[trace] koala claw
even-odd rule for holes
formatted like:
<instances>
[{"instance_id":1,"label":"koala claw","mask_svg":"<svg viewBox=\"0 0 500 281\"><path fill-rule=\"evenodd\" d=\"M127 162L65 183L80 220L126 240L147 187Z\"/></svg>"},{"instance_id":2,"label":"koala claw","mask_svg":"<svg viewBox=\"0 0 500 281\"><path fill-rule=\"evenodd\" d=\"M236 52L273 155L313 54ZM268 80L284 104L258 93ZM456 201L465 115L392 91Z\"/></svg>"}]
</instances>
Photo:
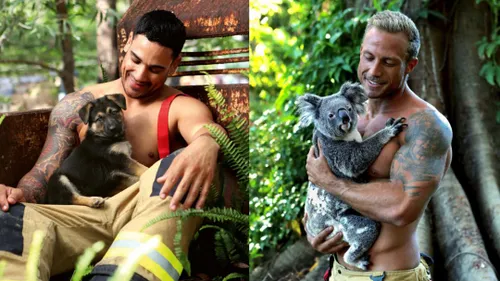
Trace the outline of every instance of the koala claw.
<instances>
[{"instance_id":1,"label":"koala claw","mask_svg":"<svg viewBox=\"0 0 500 281\"><path fill-rule=\"evenodd\" d=\"M386 122L386 127L388 127L392 125L393 125L393 124L395 120L394 118L389 118Z\"/></svg>"},{"instance_id":2,"label":"koala claw","mask_svg":"<svg viewBox=\"0 0 500 281\"><path fill-rule=\"evenodd\" d=\"M364 271L366 271L369 265L369 261L367 260L363 260L359 261L356 265L356 266Z\"/></svg>"},{"instance_id":3,"label":"koala claw","mask_svg":"<svg viewBox=\"0 0 500 281\"><path fill-rule=\"evenodd\" d=\"M391 118L387 121L386 125L391 121L392 121L392 125L391 123L389 126L387 126L391 131L394 137L395 136L401 132L402 132L404 128L409 127L407 126L409 125L402 123L406 121L406 117L402 117L395 120L392 118Z\"/></svg>"}]
</instances>

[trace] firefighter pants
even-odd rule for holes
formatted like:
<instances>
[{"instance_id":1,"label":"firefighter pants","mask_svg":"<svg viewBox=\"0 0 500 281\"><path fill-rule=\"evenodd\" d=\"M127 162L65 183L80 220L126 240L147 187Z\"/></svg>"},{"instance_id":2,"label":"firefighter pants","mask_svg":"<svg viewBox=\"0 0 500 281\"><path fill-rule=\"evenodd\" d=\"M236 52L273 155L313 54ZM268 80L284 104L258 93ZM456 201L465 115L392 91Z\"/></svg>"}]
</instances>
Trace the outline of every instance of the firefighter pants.
<instances>
[{"instance_id":1,"label":"firefighter pants","mask_svg":"<svg viewBox=\"0 0 500 281\"><path fill-rule=\"evenodd\" d=\"M79 256L94 243L101 240L105 242L106 248L97 258L98 262L91 273L97 277L91 280L102 280L97 276L109 275L122 263L131 252L152 236L158 234L162 236L162 242L158 248L143 257L140 261L133 280L178 280L183 268L174 253L174 236L176 232L176 219L164 220L142 231L143 226L152 219L165 212L171 212L169 205L172 196L162 199L158 196L163 185L157 183L156 179L164 174L178 151L156 163L143 174L138 182L106 200L103 207L95 209L86 206L68 205L48 205L25 203L11 206L8 212L0 212L0 260L6 260L7 264L2 279L15 280L25 280L25 268L33 236L34 230L43 230L46 234L40 256L39 280L49 280L50 276L72 270ZM183 221L181 248L187 253L190 241L202 222L200 218L192 217Z\"/></svg>"}]
</instances>

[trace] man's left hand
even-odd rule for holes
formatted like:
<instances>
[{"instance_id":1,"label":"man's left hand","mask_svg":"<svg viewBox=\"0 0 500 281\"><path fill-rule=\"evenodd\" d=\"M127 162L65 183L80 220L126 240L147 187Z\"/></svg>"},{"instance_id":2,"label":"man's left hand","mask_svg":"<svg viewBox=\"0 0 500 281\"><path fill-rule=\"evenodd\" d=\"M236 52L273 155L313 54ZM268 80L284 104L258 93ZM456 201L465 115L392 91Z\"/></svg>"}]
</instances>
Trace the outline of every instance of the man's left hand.
<instances>
[{"instance_id":1,"label":"man's left hand","mask_svg":"<svg viewBox=\"0 0 500 281\"><path fill-rule=\"evenodd\" d=\"M308 180L317 186L321 188L326 190L339 188L339 180L331 171L327 161L322 152L321 146L318 140L318 149L319 153L318 157L315 157L314 152L314 146L312 146L308 154L306 164L306 168L308 176Z\"/></svg>"},{"instance_id":2,"label":"man's left hand","mask_svg":"<svg viewBox=\"0 0 500 281\"><path fill-rule=\"evenodd\" d=\"M160 196L163 200L178 181L182 178L174 194L169 207L174 211L178 208L179 203L187 192L188 196L183 204L184 209L189 209L194 202L198 197L196 208L201 209L204 205L215 173L219 149L219 146L211 136L205 135L201 135L185 148L173 161L171 165L165 174L156 181L164 184L160 192Z\"/></svg>"}]
</instances>

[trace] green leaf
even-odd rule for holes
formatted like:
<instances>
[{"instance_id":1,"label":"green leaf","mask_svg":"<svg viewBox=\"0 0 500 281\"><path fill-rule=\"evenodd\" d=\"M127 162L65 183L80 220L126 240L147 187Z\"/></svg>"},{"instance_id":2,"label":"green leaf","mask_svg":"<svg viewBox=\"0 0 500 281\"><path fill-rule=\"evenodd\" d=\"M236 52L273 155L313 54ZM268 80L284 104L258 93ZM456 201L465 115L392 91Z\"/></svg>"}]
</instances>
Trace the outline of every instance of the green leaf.
<instances>
[{"instance_id":1,"label":"green leaf","mask_svg":"<svg viewBox=\"0 0 500 281\"><path fill-rule=\"evenodd\" d=\"M487 43L481 43L478 48L478 54L480 58L480 59L484 59L485 55L485 48L487 47Z\"/></svg>"},{"instance_id":2,"label":"green leaf","mask_svg":"<svg viewBox=\"0 0 500 281\"><path fill-rule=\"evenodd\" d=\"M491 58L492 55L495 51L498 46L499 45L497 45L493 43L489 44L486 50L486 56L489 58Z\"/></svg>"},{"instance_id":3,"label":"green leaf","mask_svg":"<svg viewBox=\"0 0 500 281\"><path fill-rule=\"evenodd\" d=\"M491 71L486 72L486 77L485 77L487 81L490 85L495 86L495 73L494 69L489 70Z\"/></svg>"},{"instance_id":4,"label":"green leaf","mask_svg":"<svg viewBox=\"0 0 500 281\"><path fill-rule=\"evenodd\" d=\"M0 118L0 123L1 125L6 116L5 115L1 115Z\"/></svg>"},{"instance_id":5,"label":"green leaf","mask_svg":"<svg viewBox=\"0 0 500 281\"><path fill-rule=\"evenodd\" d=\"M448 19L441 13L437 11L432 10L428 10L428 13L433 16L437 18L444 20L442 21L447 21Z\"/></svg>"},{"instance_id":6,"label":"green leaf","mask_svg":"<svg viewBox=\"0 0 500 281\"><path fill-rule=\"evenodd\" d=\"M499 88L500 86L500 66L496 66L495 68L496 72L495 70L496 75L495 76L496 80L496 84Z\"/></svg>"},{"instance_id":7,"label":"green leaf","mask_svg":"<svg viewBox=\"0 0 500 281\"><path fill-rule=\"evenodd\" d=\"M248 278L248 276L240 273L231 273L229 274L225 277L224 277L223 281L227 281L232 279L241 278Z\"/></svg>"}]
</instances>

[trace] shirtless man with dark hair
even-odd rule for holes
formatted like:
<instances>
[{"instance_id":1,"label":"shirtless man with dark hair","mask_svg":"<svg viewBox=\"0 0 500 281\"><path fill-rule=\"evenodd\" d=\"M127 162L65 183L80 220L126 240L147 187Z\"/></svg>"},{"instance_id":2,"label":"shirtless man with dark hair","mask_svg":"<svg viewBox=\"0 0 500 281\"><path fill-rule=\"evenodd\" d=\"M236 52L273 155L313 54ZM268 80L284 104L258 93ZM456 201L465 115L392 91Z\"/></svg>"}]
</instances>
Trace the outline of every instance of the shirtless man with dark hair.
<instances>
[{"instance_id":1,"label":"shirtless man with dark hair","mask_svg":"<svg viewBox=\"0 0 500 281\"><path fill-rule=\"evenodd\" d=\"M181 60L180 53L185 41L186 32L183 24L172 12L157 10L145 14L138 22L124 49L126 53L121 66L121 77L113 81L88 87L64 97L52 110L49 120L47 138L41 154L34 167L21 180L16 188L0 185L0 225L3 231L0 237L0 259L6 259L9 265L3 277L12 280L24 280L24 269L33 233L36 229L44 229L46 236L40 262L40 279L47 280L51 274L61 273L71 269L79 255L94 242L103 240L110 249L93 270L94 280L100 280L111 274L129 253L152 235L162 234L162 242L155 257L162 257L139 265L135 280L165 280L167 275L174 280L178 279L182 268L172 251L176 225L175 220L163 221L143 231L140 230L148 221L162 213L180 208L203 207L214 177L219 150L219 146L204 126L210 124L222 128L215 123L208 107L199 100L184 95L179 91L164 84L167 77L174 73ZM102 208L92 209L82 206L45 205L35 204L43 202L48 180L54 171L70 153L84 138L87 128L78 115L79 109L89 102L108 94L120 93L125 96L127 110L123 111L126 128L126 137L132 146L132 158L150 168L141 177L140 181L107 200ZM199 219L184 221L182 247L186 253L190 239L199 225ZM182 152L173 152L187 146Z\"/></svg>"},{"instance_id":2,"label":"shirtless man with dark hair","mask_svg":"<svg viewBox=\"0 0 500 281\"><path fill-rule=\"evenodd\" d=\"M418 62L417 56L420 44L419 33L414 23L406 16L397 12L384 11L376 14L368 22L360 52L360 61L358 67L358 77L369 98L367 109L368 114L359 120L358 128L364 138L368 137L383 128L388 118L407 117L408 128L388 143L368 171L372 181L363 185L336 178L330 170L323 154L315 158L312 147L308 156L306 167L310 181L331 193L352 206L359 213L374 220L381 222L382 226L378 239L369 251L370 261L369 272L362 272L345 264L342 257L349 245L342 242L342 237L339 233L331 239L325 240L333 228L328 228L315 238L308 237L315 250L325 253L335 253L330 275L331 280L340 281L347 277L354 278L349 280L373 280L368 276L384 278L376 280L430 280L428 265L420 256L416 232L418 222L432 196L450 165L452 154L451 148L452 132L450 124L434 107L418 97L408 86L407 78Z\"/></svg>"}]
</instances>

